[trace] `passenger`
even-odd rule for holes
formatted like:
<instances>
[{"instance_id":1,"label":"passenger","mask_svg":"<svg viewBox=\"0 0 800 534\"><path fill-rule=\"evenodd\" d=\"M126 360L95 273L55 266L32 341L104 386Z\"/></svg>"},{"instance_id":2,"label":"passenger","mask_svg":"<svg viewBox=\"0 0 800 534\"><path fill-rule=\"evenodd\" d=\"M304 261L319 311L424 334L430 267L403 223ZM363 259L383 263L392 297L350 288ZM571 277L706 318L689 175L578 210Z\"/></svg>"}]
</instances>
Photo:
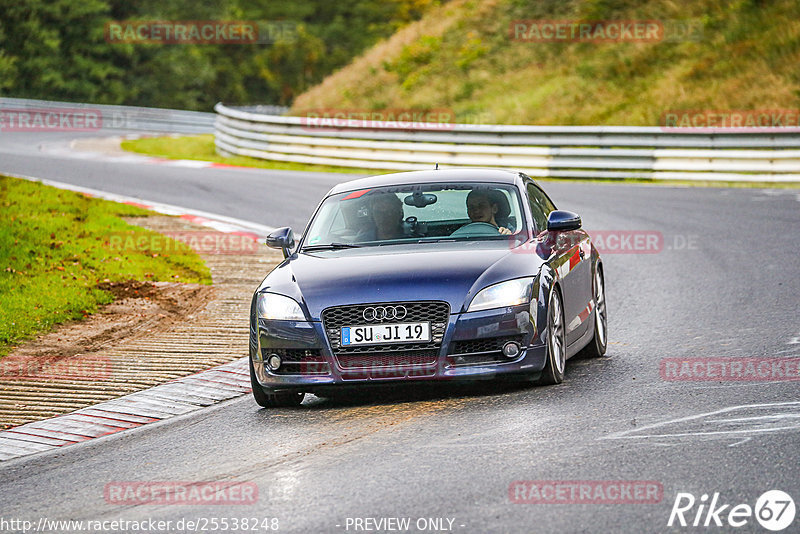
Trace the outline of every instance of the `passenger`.
<instances>
[{"instance_id":1,"label":"passenger","mask_svg":"<svg viewBox=\"0 0 800 534\"><path fill-rule=\"evenodd\" d=\"M481 190L472 190L467 196L466 202L468 215L473 223L480 222L488 223L496 227L500 235L510 235L512 232L507 228L499 226L495 219L495 216L499 210L498 204L491 196L489 191Z\"/></svg>"},{"instance_id":2,"label":"passenger","mask_svg":"<svg viewBox=\"0 0 800 534\"><path fill-rule=\"evenodd\" d=\"M394 193L381 193L369 198L368 206L370 218L374 225L358 234L357 241L367 241L397 239L405 237L405 233L402 225L404 217L402 201Z\"/></svg>"}]
</instances>

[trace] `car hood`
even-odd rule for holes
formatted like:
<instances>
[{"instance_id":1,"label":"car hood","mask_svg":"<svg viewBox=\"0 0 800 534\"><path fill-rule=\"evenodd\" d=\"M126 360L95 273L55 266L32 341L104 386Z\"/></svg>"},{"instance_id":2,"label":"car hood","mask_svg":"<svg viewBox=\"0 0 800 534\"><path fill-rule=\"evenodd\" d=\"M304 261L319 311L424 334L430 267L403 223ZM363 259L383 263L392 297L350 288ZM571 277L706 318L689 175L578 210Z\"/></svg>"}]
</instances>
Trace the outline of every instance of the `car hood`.
<instances>
[{"instance_id":1,"label":"car hood","mask_svg":"<svg viewBox=\"0 0 800 534\"><path fill-rule=\"evenodd\" d=\"M295 254L272 271L258 289L287 295L304 304L313 321L320 320L322 310L335 305L414 300L440 300L448 302L453 313L461 312L479 290L485 287L504 280L537 274L543 260L534 254L518 253L522 247L512 250L508 242L469 242L465 243L444 243L414 247L402 245Z\"/></svg>"}]
</instances>

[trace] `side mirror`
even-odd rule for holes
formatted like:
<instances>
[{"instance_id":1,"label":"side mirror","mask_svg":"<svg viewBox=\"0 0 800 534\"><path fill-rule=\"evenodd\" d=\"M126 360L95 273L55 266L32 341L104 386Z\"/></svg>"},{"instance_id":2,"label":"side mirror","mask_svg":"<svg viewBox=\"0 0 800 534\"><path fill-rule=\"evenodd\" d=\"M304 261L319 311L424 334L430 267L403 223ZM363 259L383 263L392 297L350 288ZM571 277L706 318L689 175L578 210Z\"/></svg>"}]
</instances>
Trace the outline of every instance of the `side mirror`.
<instances>
[{"instance_id":1,"label":"side mirror","mask_svg":"<svg viewBox=\"0 0 800 534\"><path fill-rule=\"evenodd\" d=\"M277 229L270 233L266 239L266 245L271 248L282 249L284 258L288 258L292 249L294 248L295 242L292 229L289 227L283 227Z\"/></svg>"},{"instance_id":2,"label":"side mirror","mask_svg":"<svg viewBox=\"0 0 800 534\"><path fill-rule=\"evenodd\" d=\"M547 231L567 231L580 229L582 224L581 218L579 215L572 212L561 210L554 210L549 214L547 222Z\"/></svg>"}]
</instances>

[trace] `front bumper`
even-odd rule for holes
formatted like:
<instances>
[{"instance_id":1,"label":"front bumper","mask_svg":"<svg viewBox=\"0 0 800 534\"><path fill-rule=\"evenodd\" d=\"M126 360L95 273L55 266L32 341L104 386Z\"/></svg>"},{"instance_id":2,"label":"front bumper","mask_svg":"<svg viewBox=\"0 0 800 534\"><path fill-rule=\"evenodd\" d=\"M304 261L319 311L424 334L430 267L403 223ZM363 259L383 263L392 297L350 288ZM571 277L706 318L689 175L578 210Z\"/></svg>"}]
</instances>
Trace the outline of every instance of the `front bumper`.
<instances>
[{"instance_id":1,"label":"front bumper","mask_svg":"<svg viewBox=\"0 0 800 534\"><path fill-rule=\"evenodd\" d=\"M539 373L544 368L547 354L543 336L536 329L536 319L531 320L530 305L522 305L478 312L450 314L438 354L419 363L389 364L376 360L375 365L354 366L343 367L335 355L321 322L275 321L258 320L257 343L251 343L251 356L258 381L265 390L271 392L293 390L320 392L333 388L398 383L396 382L482 380ZM507 340L517 341L523 348L514 359L505 358L495 349ZM275 373L265 366L265 358L276 352L287 363Z\"/></svg>"}]
</instances>

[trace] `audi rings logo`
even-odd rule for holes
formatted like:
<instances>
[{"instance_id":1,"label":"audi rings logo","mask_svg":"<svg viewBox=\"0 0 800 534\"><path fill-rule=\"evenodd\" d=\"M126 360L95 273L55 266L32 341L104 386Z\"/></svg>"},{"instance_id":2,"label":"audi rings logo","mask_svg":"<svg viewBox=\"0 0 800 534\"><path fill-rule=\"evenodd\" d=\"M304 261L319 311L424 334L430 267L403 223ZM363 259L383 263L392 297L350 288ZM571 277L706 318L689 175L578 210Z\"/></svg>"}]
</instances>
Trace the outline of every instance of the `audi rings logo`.
<instances>
[{"instance_id":1,"label":"audi rings logo","mask_svg":"<svg viewBox=\"0 0 800 534\"><path fill-rule=\"evenodd\" d=\"M368 307L362 312L363 319L370 322L372 321L395 320L401 320L405 318L407 314L407 309L401 305L399 306L382 306Z\"/></svg>"}]
</instances>

